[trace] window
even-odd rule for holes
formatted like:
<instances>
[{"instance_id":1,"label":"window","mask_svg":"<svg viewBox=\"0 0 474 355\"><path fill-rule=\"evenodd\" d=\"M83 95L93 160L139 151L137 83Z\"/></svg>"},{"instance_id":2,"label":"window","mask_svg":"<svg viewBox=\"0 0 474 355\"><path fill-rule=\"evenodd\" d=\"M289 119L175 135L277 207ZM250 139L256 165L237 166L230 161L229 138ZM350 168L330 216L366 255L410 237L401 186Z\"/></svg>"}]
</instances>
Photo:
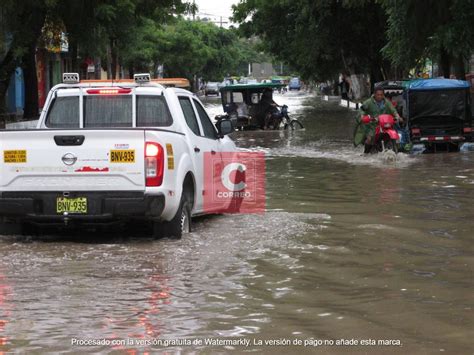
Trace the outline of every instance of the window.
<instances>
[{"instance_id":1,"label":"window","mask_svg":"<svg viewBox=\"0 0 474 355\"><path fill-rule=\"evenodd\" d=\"M179 100L185 119L188 126L194 133L195 134L199 136L200 134L199 128L196 116L189 98L185 97L179 97Z\"/></svg>"},{"instance_id":2,"label":"window","mask_svg":"<svg viewBox=\"0 0 474 355\"><path fill-rule=\"evenodd\" d=\"M233 102L236 103L243 103L244 101L242 92L234 92L233 95Z\"/></svg>"},{"instance_id":3,"label":"window","mask_svg":"<svg viewBox=\"0 0 474 355\"><path fill-rule=\"evenodd\" d=\"M258 93L252 93L251 98L252 105L253 104L258 104L260 101L261 95Z\"/></svg>"},{"instance_id":4,"label":"window","mask_svg":"<svg viewBox=\"0 0 474 355\"><path fill-rule=\"evenodd\" d=\"M193 100L197 110L201 123L203 129L204 137L215 139L217 139L217 133L215 129L213 124L202 106L201 105L197 100Z\"/></svg>"},{"instance_id":5,"label":"window","mask_svg":"<svg viewBox=\"0 0 474 355\"><path fill-rule=\"evenodd\" d=\"M79 128L79 96L70 96L68 97L57 97L53 102L49 110L48 115L46 121L46 126L50 128Z\"/></svg>"},{"instance_id":6,"label":"window","mask_svg":"<svg viewBox=\"0 0 474 355\"><path fill-rule=\"evenodd\" d=\"M137 104L136 119L136 126L138 127L151 126L149 127L166 126L170 126L173 121L164 97L162 96L153 96L137 95L136 100Z\"/></svg>"},{"instance_id":7,"label":"window","mask_svg":"<svg viewBox=\"0 0 474 355\"><path fill-rule=\"evenodd\" d=\"M84 104L84 127L132 127L132 96L84 96L83 100Z\"/></svg>"}]
</instances>

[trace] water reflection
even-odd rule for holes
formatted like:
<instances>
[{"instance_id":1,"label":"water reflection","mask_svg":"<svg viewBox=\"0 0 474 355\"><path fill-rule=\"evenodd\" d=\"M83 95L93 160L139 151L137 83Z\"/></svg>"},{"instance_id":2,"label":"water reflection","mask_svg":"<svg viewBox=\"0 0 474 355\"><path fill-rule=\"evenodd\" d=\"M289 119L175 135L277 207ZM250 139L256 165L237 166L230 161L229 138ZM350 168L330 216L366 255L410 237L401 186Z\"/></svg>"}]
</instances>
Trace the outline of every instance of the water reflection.
<instances>
[{"instance_id":1,"label":"water reflection","mask_svg":"<svg viewBox=\"0 0 474 355\"><path fill-rule=\"evenodd\" d=\"M0 353L2 354L6 351L10 351L9 343L9 339L7 331L8 324L10 323L12 312L12 304L10 300L12 293L12 289L3 271L0 268Z\"/></svg>"}]
</instances>

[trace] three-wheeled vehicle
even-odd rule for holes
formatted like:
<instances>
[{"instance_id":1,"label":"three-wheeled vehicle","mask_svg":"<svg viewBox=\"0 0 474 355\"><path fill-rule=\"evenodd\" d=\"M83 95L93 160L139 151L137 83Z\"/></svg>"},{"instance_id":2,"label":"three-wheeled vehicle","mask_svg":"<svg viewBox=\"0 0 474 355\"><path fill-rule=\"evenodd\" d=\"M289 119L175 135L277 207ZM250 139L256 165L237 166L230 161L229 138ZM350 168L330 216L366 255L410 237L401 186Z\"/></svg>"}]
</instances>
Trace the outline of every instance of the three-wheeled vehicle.
<instances>
[{"instance_id":1,"label":"three-wheeled vehicle","mask_svg":"<svg viewBox=\"0 0 474 355\"><path fill-rule=\"evenodd\" d=\"M408 121L411 141L415 144L419 143L424 144L427 149L434 152L440 150L457 151L463 142L469 142L473 140L473 119L471 113L470 87L468 82L462 80L446 79L418 79L406 83L405 93L406 99L406 112L404 116Z\"/></svg>"},{"instance_id":2,"label":"three-wheeled vehicle","mask_svg":"<svg viewBox=\"0 0 474 355\"><path fill-rule=\"evenodd\" d=\"M216 117L217 121L226 118L230 119L236 129L241 130L270 129L274 130L283 129L289 129L294 130L303 128L303 125L297 120L289 117L287 105L284 105L279 109L274 105L270 107L269 102L273 102L273 90L283 87L285 84L275 83L256 83L252 84L242 84L226 85L220 89L222 105L225 114Z\"/></svg>"}]
</instances>

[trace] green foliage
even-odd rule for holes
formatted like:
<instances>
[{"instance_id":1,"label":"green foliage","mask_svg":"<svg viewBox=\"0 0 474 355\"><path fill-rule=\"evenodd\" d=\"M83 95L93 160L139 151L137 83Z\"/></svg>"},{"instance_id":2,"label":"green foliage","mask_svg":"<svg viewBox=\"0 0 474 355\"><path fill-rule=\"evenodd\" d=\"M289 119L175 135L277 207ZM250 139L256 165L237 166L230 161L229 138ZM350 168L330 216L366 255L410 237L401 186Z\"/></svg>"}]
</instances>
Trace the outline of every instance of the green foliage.
<instances>
[{"instance_id":1,"label":"green foliage","mask_svg":"<svg viewBox=\"0 0 474 355\"><path fill-rule=\"evenodd\" d=\"M207 81L220 81L228 74L237 74L241 66L247 67L249 61L253 61L259 57L253 45L246 40L239 39L235 30L220 28L211 23L186 20L178 17L174 21L162 26L151 20L146 21L129 32L130 40L124 42L119 49L124 65L144 71L154 71L159 64L164 65L165 75L169 77L185 77L193 81L195 76L200 77Z\"/></svg>"},{"instance_id":2,"label":"green foliage","mask_svg":"<svg viewBox=\"0 0 474 355\"><path fill-rule=\"evenodd\" d=\"M446 55L451 62L466 60L474 50L474 27L472 23L474 16L474 0L338 0L322 0L318 1L304 0L243 0L234 7L234 19L241 24L240 29L247 36L256 35L260 37L270 52L299 70L305 78L327 79L342 71L354 73L368 73L374 76L394 77L401 76L410 69L423 66L427 58L441 61Z\"/></svg>"},{"instance_id":3,"label":"green foliage","mask_svg":"<svg viewBox=\"0 0 474 355\"><path fill-rule=\"evenodd\" d=\"M26 53L28 48L31 44L36 42L41 34L41 30L45 21L46 15L55 5L57 1L47 0L27 0L23 1L3 0L0 4L0 8L3 18L3 29L11 39L9 46L4 46L12 50L14 59L18 66L21 62L21 57Z\"/></svg>"},{"instance_id":4,"label":"green foliage","mask_svg":"<svg viewBox=\"0 0 474 355\"><path fill-rule=\"evenodd\" d=\"M331 78L340 71L360 72L369 71L374 67L382 68L384 62L379 50L384 39L386 17L380 6L371 1L341 1L323 0L319 1L301 0L278 0L274 1L256 0L244 0L234 7L234 19L240 23L242 32L248 36L253 35L260 36L267 49L279 59L287 62L296 69L306 78L323 80Z\"/></svg>"},{"instance_id":5,"label":"green foliage","mask_svg":"<svg viewBox=\"0 0 474 355\"><path fill-rule=\"evenodd\" d=\"M466 60L474 50L474 27L472 23L474 16L474 0L428 0L424 1L408 0L401 1L393 0L380 0L389 17L389 25L387 33L388 41L382 52L396 65L408 69L419 66L427 58L439 60L443 54L452 58L462 58Z\"/></svg>"},{"instance_id":6,"label":"green foliage","mask_svg":"<svg viewBox=\"0 0 474 355\"><path fill-rule=\"evenodd\" d=\"M79 63L86 58L101 58L103 67L114 68L109 64L117 62L133 71L149 71L154 72L159 64L164 64L167 76L183 76L192 80L195 76L201 76L206 80L221 80L224 75L237 73L240 68L246 68L248 61L261 57L250 41L239 39L236 31L219 28L213 24L196 21L189 21L175 15L196 10L195 6L184 0L73 0L26 0L22 1L2 0L0 8L6 21L5 29L12 39L8 66L2 65L2 77L7 80L14 67L21 64L21 59L35 43L41 47L60 44L61 32L66 32L73 61L74 70L78 70ZM0 40L0 48L5 46L6 40Z\"/></svg>"}]
</instances>

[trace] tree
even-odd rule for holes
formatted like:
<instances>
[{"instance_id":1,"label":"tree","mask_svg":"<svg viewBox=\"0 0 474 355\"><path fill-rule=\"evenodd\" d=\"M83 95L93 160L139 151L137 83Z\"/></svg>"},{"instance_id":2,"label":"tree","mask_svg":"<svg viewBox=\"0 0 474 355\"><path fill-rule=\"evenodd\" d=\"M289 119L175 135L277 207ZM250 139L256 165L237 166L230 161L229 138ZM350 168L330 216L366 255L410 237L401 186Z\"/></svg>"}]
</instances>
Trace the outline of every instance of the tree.
<instances>
[{"instance_id":1,"label":"tree","mask_svg":"<svg viewBox=\"0 0 474 355\"><path fill-rule=\"evenodd\" d=\"M154 23L148 23L144 28L137 28L136 41L129 47L122 50L126 63L136 66L140 63L142 68L152 65L156 68L158 64L163 64L166 76L185 77L192 81L198 76L207 81L221 81L223 77L230 73L236 73L241 65L258 56L257 52L253 49L253 45L239 39L235 30L220 28L212 23L186 20L178 17L174 22L161 27Z\"/></svg>"},{"instance_id":2,"label":"tree","mask_svg":"<svg viewBox=\"0 0 474 355\"><path fill-rule=\"evenodd\" d=\"M380 0L389 17L389 25L387 33L388 41L384 49L384 53L395 65L407 69L423 67L425 59L430 58L438 61L441 73L446 77L450 77L452 65L457 77L462 79L465 75L465 63L474 51L474 27L471 22L474 17L474 0L428 0L424 1L408 0Z\"/></svg>"},{"instance_id":3,"label":"tree","mask_svg":"<svg viewBox=\"0 0 474 355\"><path fill-rule=\"evenodd\" d=\"M109 77L115 77L113 70L118 59L116 50L120 43L131 40L129 34L137 26L141 24L144 19L149 18L159 21L169 18L174 14L192 10L193 6L180 0L161 0L159 2L152 0L77 0L73 1L63 0L2 0L0 9L6 23L6 31L12 39L5 56L0 57L0 105L4 105L4 99L11 75L17 66L21 66L24 72L25 84L25 117L36 117L38 113L37 83L35 57L38 42L42 35L44 28L60 28L66 31L70 42L74 68L78 69L77 60L79 50L85 56L95 56L106 57Z\"/></svg>"},{"instance_id":4,"label":"tree","mask_svg":"<svg viewBox=\"0 0 474 355\"><path fill-rule=\"evenodd\" d=\"M25 88L25 102L24 117L36 117L38 114L38 106L36 68L35 60L36 44L41 35L43 26L48 12L57 2L53 0L27 0L23 1L3 0L0 5L7 34L11 39L10 44L6 46L7 52L0 61L0 111L5 111L4 105L6 92L8 88L11 76L17 66L21 66L24 72Z\"/></svg>"},{"instance_id":5,"label":"tree","mask_svg":"<svg viewBox=\"0 0 474 355\"><path fill-rule=\"evenodd\" d=\"M381 6L373 1L338 1L324 0L320 1L300 0L277 0L272 2L263 0L244 0L234 7L234 19L240 23L242 31L247 35L258 35L266 45L266 49L280 59L287 62L299 71L304 78L308 79L323 80L330 79L342 71L353 73L370 72L375 79L382 79L390 68L390 64L381 56L380 49L384 44L386 25L386 16Z\"/></svg>"}]
</instances>

